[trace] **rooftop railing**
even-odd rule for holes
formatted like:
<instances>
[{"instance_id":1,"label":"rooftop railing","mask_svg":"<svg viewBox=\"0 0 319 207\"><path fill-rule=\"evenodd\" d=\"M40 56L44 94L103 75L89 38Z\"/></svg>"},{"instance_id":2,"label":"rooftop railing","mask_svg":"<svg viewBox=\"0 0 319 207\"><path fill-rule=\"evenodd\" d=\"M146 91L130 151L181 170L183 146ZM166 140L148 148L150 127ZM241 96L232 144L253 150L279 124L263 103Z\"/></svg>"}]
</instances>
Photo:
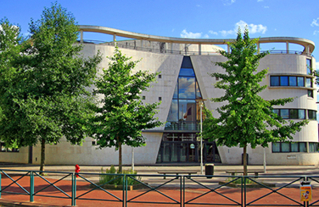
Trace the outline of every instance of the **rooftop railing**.
<instances>
[{"instance_id":1,"label":"rooftop railing","mask_svg":"<svg viewBox=\"0 0 319 207\"><path fill-rule=\"evenodd\" d=\"M162 49L151 47L144 47L136 46L129 44L121 44L121 42L118 42L118 46L119 48L123 48L135 50L150 52L156 53L160 53L175 54L188 56L191 55L219 55L221 54L217 51L201 51L199 54L199 51L177 50L166 49ZM260 53L268 51L270 55L271 54L292 54L301 55L305 53L303 51L293 50L283 50L261 50ZM99 44L113 46L115 42L107 42L96 40L83 40L83 43L90 44Z\"/></svg>"}]
</instances>

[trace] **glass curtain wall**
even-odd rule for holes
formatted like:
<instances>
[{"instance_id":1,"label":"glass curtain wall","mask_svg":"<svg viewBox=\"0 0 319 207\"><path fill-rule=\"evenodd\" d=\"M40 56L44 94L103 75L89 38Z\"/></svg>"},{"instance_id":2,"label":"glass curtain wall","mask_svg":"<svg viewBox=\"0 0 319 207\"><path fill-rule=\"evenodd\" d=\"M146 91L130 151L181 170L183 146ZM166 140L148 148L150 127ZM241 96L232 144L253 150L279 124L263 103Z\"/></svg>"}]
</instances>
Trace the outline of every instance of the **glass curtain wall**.
<instances>
[{"instance_id":1,"label":"glass curtain wall","mask_svg":"<svg viewBox=\"0 0 319 207\"><path fill-rule=\"evenodd\" d=\"M200 109L199 104L195 101L202 99L201 93L199 87L191 61L189 56L185 56L183 60L182 64L176 85L165 128L168 132L163 134L163 137L157 160L158 163L167 162L200 162L200 147L199 140L197 140L196 135L199 131L200 115ZM220 160L215 142L211 142L203 141L203 156L205 161L210 162L220 162Z\"/></svg>"}]
</instances>

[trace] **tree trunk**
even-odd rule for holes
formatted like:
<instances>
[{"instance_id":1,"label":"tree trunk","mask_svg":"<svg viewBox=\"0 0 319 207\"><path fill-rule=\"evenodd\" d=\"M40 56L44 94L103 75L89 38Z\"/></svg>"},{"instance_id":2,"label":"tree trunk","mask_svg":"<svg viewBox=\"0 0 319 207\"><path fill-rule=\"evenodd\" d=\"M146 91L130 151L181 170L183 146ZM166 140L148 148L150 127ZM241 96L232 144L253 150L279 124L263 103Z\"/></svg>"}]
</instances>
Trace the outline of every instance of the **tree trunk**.
<instances>
[{"instance_id":1,"label":"tree trunk","mask_svg":"<svg viewBox=\"0 0 319 207\"><path fill-rule=\"evenodd\" d=\"M247 145L245 145L243 149L243 168L244 172L243 175L246 176L247 176Z\"/></svg>"},{"instance_id":2,"label":"tree trunk","mask_svg":"<svg viewBox=\"0 0 319 207\"><path fill-rule=\"evenodd\" d=\"M41 141L41 158L40 167L40 171L45 171L44 170L45 164L45 139L42 138ZM41 172L40 172L42 176L44 174L45 173Z\"/></svg>"},{"instance_id":3,"label":"tree trunk","mask_svg":"<svg viewBox=\"0 0 319 207\"><path fill-rule=\"evenodd\" d=\"M119 154L119 173L122 173L122 145L120 141L119 142L119 137L117 137L118 144Z\"/></svg>"}]
</instances>

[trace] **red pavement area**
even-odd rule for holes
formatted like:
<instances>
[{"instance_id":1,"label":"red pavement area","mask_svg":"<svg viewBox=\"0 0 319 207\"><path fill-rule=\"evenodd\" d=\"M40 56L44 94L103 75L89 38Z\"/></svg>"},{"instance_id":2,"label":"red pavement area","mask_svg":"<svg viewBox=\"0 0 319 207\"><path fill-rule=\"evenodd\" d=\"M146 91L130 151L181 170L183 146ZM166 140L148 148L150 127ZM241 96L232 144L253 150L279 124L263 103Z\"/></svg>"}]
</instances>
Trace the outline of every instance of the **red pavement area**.
<instances>
[{"instance_id":1,"label":"red pavement area","mask_svg":"<svg viewBox=\"0 0 319 207\"><path fill-rule=\"evenodd\" d=\"M15 183L5 189L4 188L12 183L10 179L2 174L1 187L3 191L0 201L0 204L19 204L23 206L71 206L71 199L56 188L52 186L40 177L34 177L35 187L35 191L34 202L29 202L30 196L26 193ZM185 202L190 202L185 206L207 206L209 205L199 205L205 203L218 205L223 204L230 206L237 203L241 203L241 188L219 188L217 192L213 192L208 189L192 187L194 188L186 188L185 193ZM161 187L154 191L146 192L151 189L143 189L128 191L127 197L128 201L155 202L159 204L143 203L138 203L128 202L127 206L149 206L181 206L176 202L180 202L181 193L179 188L166 188ZM108 193L101 190L95 190L88 192L93 189L88 182L77 181L77 196L81 197L76 200L76 205L80 207L85 206L91 206L95 207L104 206L122 206L122 202L116 199L123 199L123 194L121 190L107 190ZM264 206L275 205L296 205L300 200L300 188L285 188L277 191L283 195L276 193L271 193L273 190L262 188L253 188L247 190L247 202L250 202L269 193L269 195L253 203ZM71 197L71 180L58 180L47 178L49 182L53 183ZM16 180L24 188L28 191L30 190L30 176L21 177L21 175L11 175L12 179ZM313 188L313 202L319 199L319 189ZM4 192L10 192L25 194L23 195L9 194ZM284 196L294 199L296 202L289 199ZM87 200L89 199L101 199L99 200ZM56 196L54 197L45 197L47 196ZM113 194L116 198L109 194Z\"/></svg>"}]
</instances>

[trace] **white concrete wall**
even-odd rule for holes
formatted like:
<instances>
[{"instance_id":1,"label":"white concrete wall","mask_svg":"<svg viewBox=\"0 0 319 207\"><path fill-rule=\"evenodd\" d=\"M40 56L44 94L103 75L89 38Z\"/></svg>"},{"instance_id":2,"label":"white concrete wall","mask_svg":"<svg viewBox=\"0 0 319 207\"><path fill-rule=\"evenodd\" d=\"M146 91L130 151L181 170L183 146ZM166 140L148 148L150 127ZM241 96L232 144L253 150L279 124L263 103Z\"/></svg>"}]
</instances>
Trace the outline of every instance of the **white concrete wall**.
<instances>
[{"instance_id":1,"label":"white concrete wall","mask_svg":"<svg viewBox=\"0 0 319 207\"><path fill-rule=\"evenodd\" d=\"M126 49L120 49L122 53L130 57L134 60L142 60L137 65L136 70L147 70L152 73L156 72L160 72L162 77L157 79L157 83L152 83L148 91L144 91L141 95L146 97L145 102L150 103L158 102L158 97L162 97L162 102L159 108L159 113L157 116L162 123L166 121L182 61L184 56L161 53L155 53ZM63 138L58 145L47 145L46 150L46 164L70 164L93 165L103 165L118 164L118 152L114 148L96 149L98 146L92 146L92 138L86 138L82 146L74 146L70 144ZM216 109L226 103L212 103L210 99L222 96L224 91L213 87L217 80L209 75L214 72L223 72L223 69L215 65L216 62L222 62L227 59L219 55L207 55L197 56L191 56L194 69L200 88L203 98L206 99L205 106L212 110L214 116L218 116ZM302 74L306 75L306 60L307 56L290 54L275 54L268 55L261 60L258 70L269 68L269 74L276 74L280 75L291 74ZM316 91L314 91L314 99L307 96L307 88L287 87L267 87L261 94L264 99L273 99L291 97L295 97L294 101L284 106L278 106L278 108L293 108L317 110L316 101ZM155 164L163 133L158 131L164 130L164 125L143 133L146 138L146 147L135 148L135 164ZM270 143L270 147L266 148L267 160L267 164L294 164L301 165L318 164L318 153L272 153ZM101 52L103 59L99 67L100 69L108 67L109 60L105 57L114 55L114 46L88 44L84 44L83 53L84 56L91 56L99 51ZM318 142L318 123L314 120L309 120L309 124L302 129L302 131L295 134L293 141L312 142ZM223 146L217 147L223 164L241 164L242 160L242 149L237 147L230 148ZM22 148L19 153L1 153L0 161L12 161L28 163L28 148ZM249 164L262 164L263 160L263 150L260 146L255 149L248 148L249 160ZM123 164L131 164L131 148L124 145L123 152ZM35 146L33 152L33 163L40 164L40 146ZM269 75L260 83L269 85L270 81Z\"/></svg>"},{"instance_id":2,"label":"white concrete wall","mask_svg":"<svg viewBox=\"0 0 319 207\"><path fill-rule=\"evenodd\" d=\"M203 98L206 99L205 105L208 109L213 110L213 116L218 117L219 115L216 109L227 103L214 103L209 100L212 98L221 97L224 93L224 91L213 87L218 80L208 75L215 72L222 73L225 71L220 67L215 65L216 62L223 62L227 60L221 56L191 56L192 63L199 83ZM268 74L265 79L261 82L261 85L270 85L270 74L285 75L302 75L307 76L306 59L310 57L304 55L286 54L270 54L260 60L258 71L268 68ZM314 98L309 98L306 91L310 88L292 87L268 87L260 94L264 99L268 100L294 97L294 101L282 106L276 106L276 108L287 108L304 109L317 110L316 100L317 94L315 89L314 92ZM272 153L271 149L266 148L266 153L269 160L269 164L297 164L299 165L318 164L319 153ZM293 135L293 141L298 142L318 142L318 122L315 120L309 120L309 124L303 127L301 131ZM222 163L233 164L241 164L243 149L236 147L229 148L224 146L219 146L218 148ZM255 149L248 148L249 160L250 164L263 164L263 150L260 146ZM315 63L314 57L311 62ZM297 156L288 156L293 154ZM293 120L297 122L301 120ZM289 159L287 160L287 155Z\"/></svg>"},{"instance_id":3,"label":"white concrete wall","mask_svg":"<svg viewBox=\"0 0 319 207\"><path fill-rule=\"evenodd\" d=\"M29 153L29 147L23 147L19 149L19 152L0 152L0 162L5 162L22 163L28 163Z\"/></svg>"}]
</instances>

